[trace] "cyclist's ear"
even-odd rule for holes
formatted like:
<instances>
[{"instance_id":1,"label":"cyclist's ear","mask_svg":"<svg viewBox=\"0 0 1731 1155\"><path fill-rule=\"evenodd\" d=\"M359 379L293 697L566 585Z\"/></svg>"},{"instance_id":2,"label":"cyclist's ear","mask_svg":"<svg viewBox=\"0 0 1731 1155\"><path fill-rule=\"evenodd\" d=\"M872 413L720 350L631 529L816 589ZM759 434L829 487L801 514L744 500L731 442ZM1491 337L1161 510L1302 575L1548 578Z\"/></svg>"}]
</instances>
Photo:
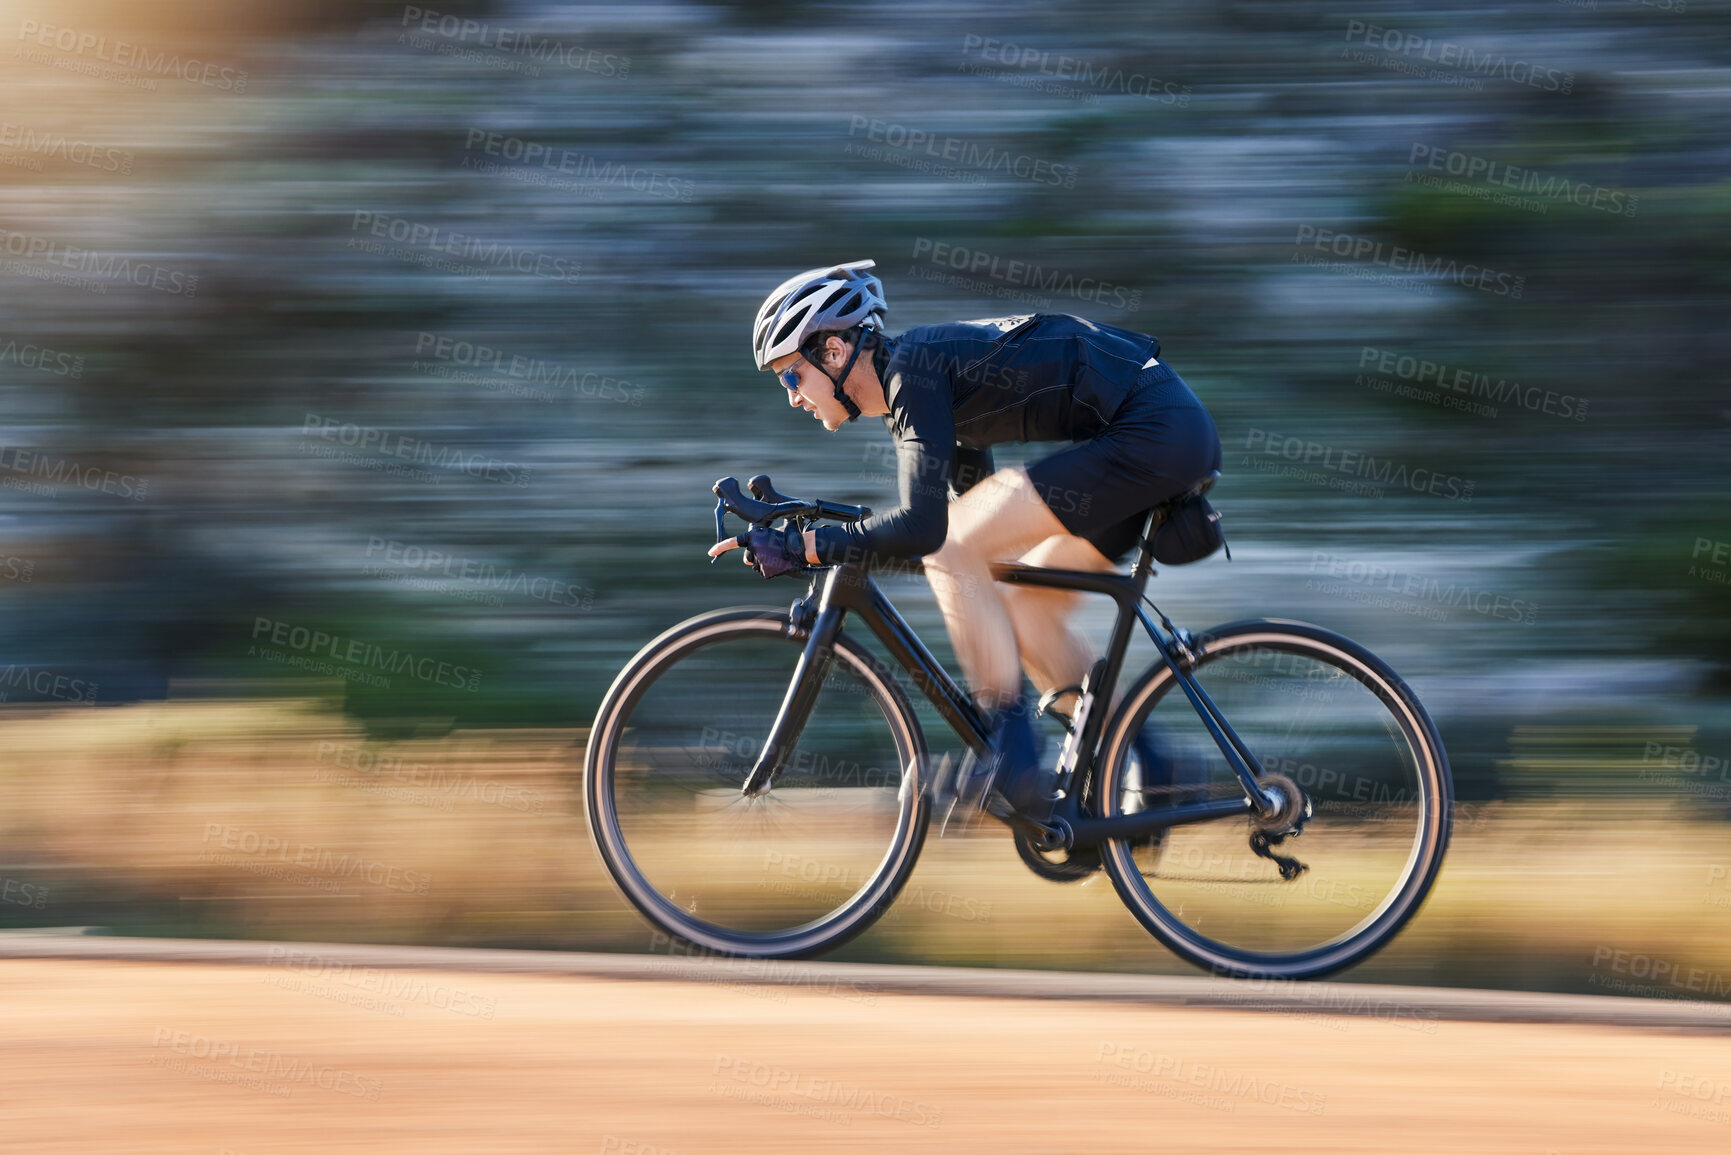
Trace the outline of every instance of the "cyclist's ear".
<instances>
[{"instance_id":1,"label":"cyclist's ear","mask_svg":"<svg viewBox=\"0 0 1731 1155\"><path fill-rule=\"evenodd\" d=\"M832 335L826 338L824 348L824 359L827 365L835 367L845 364L850 348L839 336Z\"/></svg>"}]
</instances>

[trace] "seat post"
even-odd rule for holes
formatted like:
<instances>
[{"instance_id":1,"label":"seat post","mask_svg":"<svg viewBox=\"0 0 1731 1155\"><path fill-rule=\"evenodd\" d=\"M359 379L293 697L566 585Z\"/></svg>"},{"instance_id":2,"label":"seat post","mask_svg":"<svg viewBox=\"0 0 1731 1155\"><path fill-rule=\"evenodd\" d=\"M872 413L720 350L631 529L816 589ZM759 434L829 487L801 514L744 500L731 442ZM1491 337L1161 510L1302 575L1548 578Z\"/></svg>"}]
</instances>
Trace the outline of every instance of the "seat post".
<instances>
[{"instance_id":1,"label":"seat post","mask_svg":"<svg viewBox=\"0 0 1731 1155\"><path fill-rule=\"evenodd\" d=\"M1153 537L1156 530L1164 519L1166 508L1162 505L1150 509L1139 539L1139 550L1137 559L1131 570L1131 576L1144 586L1148 576L1153 574Z\"/></svg>"}]
</instances>

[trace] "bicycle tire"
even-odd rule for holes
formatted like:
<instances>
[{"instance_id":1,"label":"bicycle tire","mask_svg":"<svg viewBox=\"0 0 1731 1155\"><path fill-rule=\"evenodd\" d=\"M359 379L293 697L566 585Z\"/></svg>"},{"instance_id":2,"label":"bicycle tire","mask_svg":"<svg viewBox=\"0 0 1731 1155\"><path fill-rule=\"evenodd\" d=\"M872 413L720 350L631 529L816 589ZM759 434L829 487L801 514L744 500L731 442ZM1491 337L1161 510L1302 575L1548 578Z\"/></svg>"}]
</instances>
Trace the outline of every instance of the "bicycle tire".
<instances>
[{"instance_id":1,"label":"bicycle tire","mask_svg":"<svg viewBox=\"0 0 1731 1155\"><path fill-rule=\"evenodd\" d=\"M844 633L837 635L831 669L856 677L888 724L899 776L895 830L881 859L855 892L837 908L793 926L761 931L725 925L683 908L644 871L621 824L618 793L620 742L637 708L659 680L701 650L733 641L785 642L790 665L805 643L792 635L790 615L783 611L746 608L712 611L672 627L646 645L617 676L598 709L585 753L584 803L596 850L625 897L653 926L671 936L716 955L755 958L795 958L831 950L866 930L892 905L915 865L929 821L929 803L922 788L925 746L920 724L906 696L884 663ZM777 701L786 685L773 687Z\"/></svg>"},{"instance_id":2,"label":"bicycle tire","mask_svg":"<svg viewBox=\"0 0 1731 1155\"><path fill-rule=\"evenodd\" d=\"M1113 839L1103 847L1103 863L1121 900L1139 922L1163 945L1188 961L1215 974L1241 978L1305 979L1326 975L1361 961L1385 945L1417 911L1433 884L1449 841L1452 813L1452 784L1447 758L1434 724L1412 691L1388 665L1348 638L1319 627L1281 619L1227 623L1193 639L1197 673L1233 654L1254 649L1302 657L1345 674L1367 690L1385 707L1413 753L1416 821L1411 850L1396 884L1366 917L1347 932L1311 948L1287 952L1245 949L1201 932L1160 900L1136 863L1130 843ZM1178 682L1162 662L1148 669L1124 696L1106 730L1091 786L1096 804L1107 816L1125 812L1120 780L1127 762L1126 751L1147 717ZM1240 878L1240 883L1280 880Z\"/></svg>"}]
</instances>

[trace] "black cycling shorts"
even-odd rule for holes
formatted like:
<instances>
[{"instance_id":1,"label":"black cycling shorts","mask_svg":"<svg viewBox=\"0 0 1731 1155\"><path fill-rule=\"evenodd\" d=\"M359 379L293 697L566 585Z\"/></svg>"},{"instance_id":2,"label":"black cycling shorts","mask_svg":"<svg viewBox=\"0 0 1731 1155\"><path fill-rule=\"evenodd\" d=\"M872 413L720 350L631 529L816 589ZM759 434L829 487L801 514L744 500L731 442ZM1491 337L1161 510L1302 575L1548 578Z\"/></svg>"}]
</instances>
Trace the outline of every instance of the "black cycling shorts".
<instances>
[{"instance_id":1,"label":"black cycling shorts","mask_svg":"<svg viewBox=\"0 0 1731 1155\"><path fill-rule=\"evenodd\" d=\"M1127 398L1105 429L1089 440L1033 462L1025 468L1036 490L1068 532L1087 539L1107 558L1119 563L1136 547L1150 509L1188 489L1222 466L1221 444L1210 414L1180 376L1163 363L1146 366L1137 377L1136 391Z\"/></svg>"}]
</instances>

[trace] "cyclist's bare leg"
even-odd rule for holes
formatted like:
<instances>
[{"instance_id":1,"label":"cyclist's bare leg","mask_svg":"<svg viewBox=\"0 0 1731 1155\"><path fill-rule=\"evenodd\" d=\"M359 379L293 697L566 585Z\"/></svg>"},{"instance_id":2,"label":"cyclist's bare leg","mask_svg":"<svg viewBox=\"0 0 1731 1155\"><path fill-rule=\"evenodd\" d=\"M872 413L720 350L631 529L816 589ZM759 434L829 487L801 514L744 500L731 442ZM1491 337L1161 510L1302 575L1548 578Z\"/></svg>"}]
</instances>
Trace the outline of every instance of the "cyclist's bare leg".
<instances>
[{"instance_id":1,"label":"cyclist's bare leg","mask_svg":"<svg viewBox=\"0 0 1731 1155\"><path fill-rule=\"evenodd\" d=\"M1067 533L1021 467L1001 469L977 484L949 506L948 536L942 549L926 557L924 564L962 669L978 703L989 710L1015 702L1020 696L1021 673L1016 628L988 565L993 562L1017 560L1053 536Z\"/></svg>"},{"instance_id":2,"label":"cyclist's bare leg","mask_svg":"<svg viewBox=\"0 0 1731 1155\"><path fill-rule=\"evenodd\" d=\"M1014 626L1024 666L1037 691L1043 694L1057 688L1078 685L1097 655L1088 640L1068 628L1069 621L1083 595L1079 592L1030 586L1000 586L1001 593ZM1117 567L1087 539L1062 532L1046 539L1016 560L1035 566L1109 573ZM1058 699L1057 708L1068 711L1074 704L1074 694Z\"/></svg>"}]
</instances>

